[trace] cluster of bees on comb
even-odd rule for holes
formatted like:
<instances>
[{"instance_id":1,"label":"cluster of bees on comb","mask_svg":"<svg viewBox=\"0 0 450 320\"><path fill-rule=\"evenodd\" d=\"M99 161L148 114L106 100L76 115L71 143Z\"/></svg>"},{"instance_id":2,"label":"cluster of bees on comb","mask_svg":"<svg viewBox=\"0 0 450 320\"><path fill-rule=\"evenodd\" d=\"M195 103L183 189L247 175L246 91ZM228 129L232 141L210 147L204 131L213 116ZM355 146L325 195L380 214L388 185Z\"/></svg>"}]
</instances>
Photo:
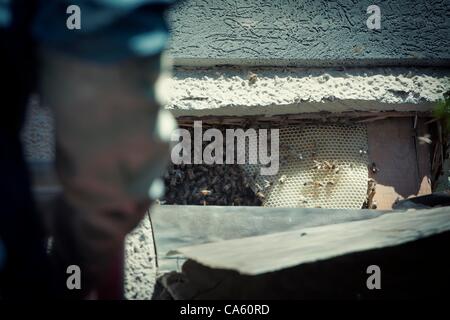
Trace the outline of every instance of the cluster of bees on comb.
<instances>
[{"instance_id":1,"label":"cluster of bees on comb","mask_svg":"<svg viewBox=\"0 0 450 320\"><path fill-rule=\"evenodd\" d=\"M250 187L249 182L239 165L218 165L182 164L180 165L173 165L168 169L164 178L165 182L166 192L164 198L159 201L162 204L197 205L246 206L260 206L261 202Z\"/></svg>"}]
</instances>

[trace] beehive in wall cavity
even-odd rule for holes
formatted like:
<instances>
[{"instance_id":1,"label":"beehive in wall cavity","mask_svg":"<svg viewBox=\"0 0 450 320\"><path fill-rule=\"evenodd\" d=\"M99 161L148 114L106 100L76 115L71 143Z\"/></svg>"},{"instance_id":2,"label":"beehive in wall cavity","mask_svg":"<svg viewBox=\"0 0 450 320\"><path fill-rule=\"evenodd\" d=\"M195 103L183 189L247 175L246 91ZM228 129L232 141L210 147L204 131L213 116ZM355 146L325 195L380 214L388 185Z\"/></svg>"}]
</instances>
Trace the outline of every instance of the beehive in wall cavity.
<instances>
[{"instance_id":1,"label":"beehive in wall cavity","mask_svg":"<svg viewBox=\"0 0 450 320\"><path fill-rule=\"evenodd\" d=\"M266 176L260 175L260 165L243 165L244 171L253 182L253 189L262 197L263 205L267 207L309 207L357 209L361 208L367 193L368 165L368 142L366 126L362 124L343 125L339 124L310 124L302 126L290 126L279 129L280 168L277 174L272 176ZM248 154L256 153L257 149L249 146Z\"/></svg>"}]
</instances>

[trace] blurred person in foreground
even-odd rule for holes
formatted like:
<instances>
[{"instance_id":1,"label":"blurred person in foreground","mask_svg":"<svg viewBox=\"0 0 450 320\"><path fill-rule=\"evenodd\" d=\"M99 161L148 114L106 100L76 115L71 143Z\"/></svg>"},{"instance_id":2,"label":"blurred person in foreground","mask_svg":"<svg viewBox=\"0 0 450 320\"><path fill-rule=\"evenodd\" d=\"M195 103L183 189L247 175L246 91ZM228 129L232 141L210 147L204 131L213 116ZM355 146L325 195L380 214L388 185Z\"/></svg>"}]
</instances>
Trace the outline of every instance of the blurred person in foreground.
<instances>
[{"instance_id":1,"label":"blurred person in foreground","mask_svg":"<svg viewBox=\"0 0 450 320\"><path fill-rule=\"evenodd\" d=\"M162 108L164 79L168 77L169 67L163 53L169 34L163 15L173 0L0 0L0 60L3 80L2 91L2 112L0 127L0 242L3 248L4 263L0 270L0 299L24 298L121 298L122 286L114 282L122 279L124 237L140 222L153 199L161 195L163 188L160 178L168 159L170 135L176 125L171 115ZM28 174L20 140L20 133L29 96L35 89L40 93L42 102L51 108L55 120L56 168L64 193L57 201L49 229L53 242L50 259L46 252L46 231L33 201ZM67 269L71 265L78 265L81 271L81 290L69 290L66 285ZM80 14L79 28L69 29L66 21L70 16L67 8L72 5L78 6Z\"/></svg>"}]
</instances>

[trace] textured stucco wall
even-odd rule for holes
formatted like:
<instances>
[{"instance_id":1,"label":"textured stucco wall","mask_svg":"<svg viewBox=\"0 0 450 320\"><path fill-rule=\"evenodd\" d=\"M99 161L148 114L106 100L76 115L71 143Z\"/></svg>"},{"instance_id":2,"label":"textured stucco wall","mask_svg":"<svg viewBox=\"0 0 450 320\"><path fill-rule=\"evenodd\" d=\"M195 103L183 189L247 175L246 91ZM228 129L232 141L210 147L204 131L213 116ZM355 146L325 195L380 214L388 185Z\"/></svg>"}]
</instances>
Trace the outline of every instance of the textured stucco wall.
<instances>
[{"instance_id":1,"label":"textured stucco wall","mask_svg":"<svg viewBox=\"0 0 450 320\"><path fill-rule=\"evenodd\" d=\"M151 300L156 279L156 254L153 242L152 229L149 217L146 215L141 222L127 237L125 245L125 255L126 259L124 272L125 276L125 283L124 288L125 298L131 300Z\"/></svg>"},{"instance_id":2,"label":"textured stucco wall","mask_svg":"<svg viewBox=\"0 0 450 320\"><path fill-rule=\"evenodd\" d=\"M185 0L169 14L172 24L173 34L171 53L178 64L187 65L239 64L266 65L365 65L408 64L412 65L427 64L450 64L450 0L341 0L337 1L321 0ZM369 30L365 23L369 15L366 11L369 5L378 5L381 10L381 30Z\"/></svg>"}]
</instances>

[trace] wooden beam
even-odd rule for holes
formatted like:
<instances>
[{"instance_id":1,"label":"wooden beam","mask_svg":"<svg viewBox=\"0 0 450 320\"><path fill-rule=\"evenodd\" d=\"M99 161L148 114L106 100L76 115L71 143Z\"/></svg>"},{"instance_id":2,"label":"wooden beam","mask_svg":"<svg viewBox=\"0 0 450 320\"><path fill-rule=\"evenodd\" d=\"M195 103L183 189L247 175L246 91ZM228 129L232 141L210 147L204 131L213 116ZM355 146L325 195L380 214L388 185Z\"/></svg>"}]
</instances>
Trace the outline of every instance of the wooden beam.
<instances>
[{"instance_id":1,"label":"wooden beam","mask_svg":"<svg viewBox=\"0 0 450 320\"><path fill-rule=\"evenodd\" d=\"M242 274L256 275L335 257L355 252L394 246L445 232L450 230L450 208L433 209L386 214L374 219L322 226L247 238L230 240L180 248L175 251L204 265L214 268L234 270Z\"/></svg>"}]
</instances>

